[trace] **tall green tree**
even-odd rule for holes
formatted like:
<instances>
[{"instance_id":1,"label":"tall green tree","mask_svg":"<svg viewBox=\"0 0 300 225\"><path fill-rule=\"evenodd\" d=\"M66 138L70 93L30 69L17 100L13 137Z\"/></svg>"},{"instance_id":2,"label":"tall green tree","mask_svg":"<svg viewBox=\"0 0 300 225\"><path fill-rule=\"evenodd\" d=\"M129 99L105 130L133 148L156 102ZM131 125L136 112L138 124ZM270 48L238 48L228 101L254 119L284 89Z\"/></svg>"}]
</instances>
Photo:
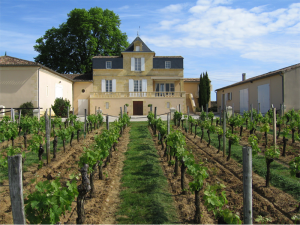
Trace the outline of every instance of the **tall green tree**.
<instances>
[{"instance_id":1,"label":"tall green tree","mask_svg":"<svg viewBox=\"0 0 300 225\"><path fill-rule=\"evenodd\" d=\"M120 55L121 51L125 50L128 45L126 33L122 33L120 29L121 22L118 15L107 9L104 10L98 7L94 7L89 10L83 9L74 9L68 14L68 18L66 22L59 25L59 28L52 28L46 31L42 37L36 40L37 44L33 47L39 54L34 60L60 73L85 73L92 72L92 57L100 54L104 56L111 56Z\"/></svg>"},{"instance_id":2,"label":"tall green tree","mask_svg":"<svg viewBox=\"0 0 300 225\"><path fill-rule=\"evenodd\" d=\"M204 110L206 110L206 104L208 104L210 99L210 80L209 80L207 72L205 73L201 73L200 77L199 88L199 97L198 99L199 107L203 106Z\"/></svg>"}]
</instances>

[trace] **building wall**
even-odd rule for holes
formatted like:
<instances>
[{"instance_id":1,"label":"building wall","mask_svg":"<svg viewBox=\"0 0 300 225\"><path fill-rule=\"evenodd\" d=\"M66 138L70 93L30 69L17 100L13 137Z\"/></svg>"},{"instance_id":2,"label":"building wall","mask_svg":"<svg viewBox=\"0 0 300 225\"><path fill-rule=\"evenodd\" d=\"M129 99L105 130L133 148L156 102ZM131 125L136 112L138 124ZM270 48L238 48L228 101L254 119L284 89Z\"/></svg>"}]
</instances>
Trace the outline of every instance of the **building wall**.
<instances>
[{"instance_id":1,"label":"building wall","mask_svg":"<svg viewBox=\"0 0 300 225\"><path fill-rule=\"evenodd\" d=\"M300 69L299 67L295 69L287 72L284 75L284 102L286 107L285 111L291 110L292 109L299 110L300 108Z\"/></svg>"},{"instance_id":2,"label":"building wall","mask_svg":"<svg viewBox=\"0 0 300 225\"><path fill-rule=\"evenodd\" d=\"M270 90L270 108L272 103L273 104L275 108L280 108L280 104L282 103L282 93L281 76L279 75L275 75L273 76L253 81L253 83L249 82L236 86L224 89L217 91L217 102L218 110L221 106L222 98L222 94L226 94L232 92L232 100L228 100L226 105L229 106L233 106L234 104L234 110L236 113L240 113L240 90L248 88L248 100L249 104L248 109L250 109L250 105L253 104L253 109L258 109L258 86L266 84L269 84Z\"/></svg>"},{"instance_id":3,"label":"building wall","mask_svg":"<svg viewBox=\"0 0 300 225\"><path fill-rule=\"evenodd\" d=\"M71 110L73 106L73 99L72 84L73 82L68 80L49 71L42 69L40 69L39 76L39 87L40 91L39 100L40 107L44 109L40 110L42 115L46 109L47 108L51 108L51 105L53 105L55 100L55 85L58 84L62 86L63 88L63 98L69 100L71 104ZM48 96L47 93L47 86L48 88ZM53 114L55 113L52 110Z\"/></svg>"},{"instance_id":4,"label":"building wall","mask_svg":"<svg viewBox=\"0 0 300 225\"><path fill-rule=\"evenodd\" d=\"M0 67L0 105L3 105L8 108L14 107L17 108L22 104L26 102L32 102L34 107L37 107L38 103L37 93L38 93L37 71L38 67Z\"/></svg>"},{"instance_id":5,"label":"building wall","mask_svg":"<svg viewBox=\"0 0 300 225\"><path fill-rule=\"evenodd\" d=\"M74 82L73 87L73 98L74 114L77 115L78 113L78 100L81 99L88 99L89 102L90 96L90 92L93 92L93 83L91 82ZM84 88L85 92L83 93L82 91ZM87 112L88 114L90 113L88 112Z\"/></svg>"},{"instance_id":6,"label":"building wall","mask_svg":"<svg viewBox=\"0 0 300 225\"><path fill-rule=\"evenodd\" d=\"M90 101L90 110L91 114L94 114L95 108L95 106L99 107L103 110L101 111L105 114L108 114L113 116L117 116L120 112L120 107L124 107L125 104L129 104L128 110L128 114L129 116L133 115L133 101L143 101L143 115L147 115L149 110L148 104L152 104L153 110L155 106L156 108L157 106L157 115L170 112L170 109L171 108L175 108L176 109L179 104L182 106L186 105L186 103L185 98L124 98L120 99L114 98L91 98ZM182 113L186 113L186 110L184 106L182 109ZM110 103L109 104L109 109L106 109L106 102ZM170 104L170 108L169 108L167 108L167 103L169 102Z\"/></svg>"}]
</instances>

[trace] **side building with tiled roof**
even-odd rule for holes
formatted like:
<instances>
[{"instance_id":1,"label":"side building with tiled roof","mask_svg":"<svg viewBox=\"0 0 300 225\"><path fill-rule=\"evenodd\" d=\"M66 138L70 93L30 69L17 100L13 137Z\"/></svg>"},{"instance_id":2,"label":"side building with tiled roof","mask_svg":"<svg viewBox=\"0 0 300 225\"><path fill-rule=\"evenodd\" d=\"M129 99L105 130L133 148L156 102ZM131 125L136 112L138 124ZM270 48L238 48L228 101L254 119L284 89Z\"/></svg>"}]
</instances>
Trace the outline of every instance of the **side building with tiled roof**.
<instances>
[{"instance_id":1,"label":"side building with tiled roof","mask_svg":"<svg viewBox=\"0 0 300 225\"><path fill-rule=\"evenodd\" d=\"M217 94L217 103L219 112L223 107L223 99L225 99L226 106L232 106L235 113L241 113L248 110L253 106L253 108L259 110L264 114L270 109L272 105L277 109L281 109L287 111L292 109L299 110L300 108L300 63L291 66L246 79L246 74L243 74L242 81L233 84L216 90Z\"/></svg>"},{"instance_id":2,"label":"side building with tiled roof","mask_svg":"<svg viewBox=\"0 0 300 225\"><path fill-rule=\"evenodd\" d=\"M65 75L56 72L38 63L17 58L9 56L0 56L0 105L4 106L7 108L17 108L22 104L26 102L32 102L35 108L42 107L41 113L42 115L46 108L50 108L56 97L69 99L72 105L73 97L72 87L73 83L72 79Z\"/></svg>"}]
</instances>

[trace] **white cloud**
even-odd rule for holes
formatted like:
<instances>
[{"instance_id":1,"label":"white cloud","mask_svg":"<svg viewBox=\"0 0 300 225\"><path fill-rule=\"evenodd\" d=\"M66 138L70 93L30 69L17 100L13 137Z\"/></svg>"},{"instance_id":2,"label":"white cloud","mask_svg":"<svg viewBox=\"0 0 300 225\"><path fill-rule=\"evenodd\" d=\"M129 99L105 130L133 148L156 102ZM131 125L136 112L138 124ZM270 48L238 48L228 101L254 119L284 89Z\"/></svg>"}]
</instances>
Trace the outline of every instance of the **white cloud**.
<instances>
[{"instance_id":1,"label":"white cloud","mask_svg":"<svg viewBox=\"0 0 300 225\"><path fill-rule=\"evenodd\" d=\"M188 9L187 14L184 19L171 18L160 22L160 29L164 31L168 30L170 33L157 37L151 37L148 41L153 44L161 47L166 46L173 48L183 47L190 48L227 48L241 52L241 57L263 61L271 62L295 61L295 59L299 60L299 54L293 52L300 47L286 43L282 44L282 39L293 40L298 37L286 35L291 34L300 34L300 3L292 4L285 8L281 8L271 11L267 11L266 5L255 7L251 9L239 8L233 8L229 5L231 1L225 0L198 0L196 4ZM163 9L176 9L173 4ZM178 6L178 10L183 9ZM269 40L274 40L271 44Z\"/></svg>"},{"instance_id":2,"label":"white cloud","mask_svg":"<svg viewBox=\"0 0 300 225\"><path fill-rule=\"evenodd\" d=\"M123 6L117 9L120 10L125 10L130 8L128 7L130 6L127 5Z\"/></svg>"},{"instance_id":3,"label":"white cloud","mask_svg":"<svg viewBox=\"0 0 300 225\"><path fill-rule=\"evenodd\" d=\"M159 12L164 13L177 13L181 11L186 5L187 4L172 4L170 5L165 7L159 10Z\"/></svg>"}]
</instances>

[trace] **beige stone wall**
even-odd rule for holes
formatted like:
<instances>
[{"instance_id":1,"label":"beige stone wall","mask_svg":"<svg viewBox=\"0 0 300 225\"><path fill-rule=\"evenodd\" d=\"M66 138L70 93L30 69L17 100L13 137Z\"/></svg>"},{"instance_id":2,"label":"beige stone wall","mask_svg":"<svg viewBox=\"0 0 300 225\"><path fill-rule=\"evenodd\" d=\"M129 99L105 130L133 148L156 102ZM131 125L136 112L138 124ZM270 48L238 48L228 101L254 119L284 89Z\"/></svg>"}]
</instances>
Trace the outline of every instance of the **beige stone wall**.
<instances>
[{"instance_id":1,"label":"beige stone wall","mask_svg":"<svg viewBox=\"0 0 300 225\"><path fill-rule=\"evenodd\" d=\"M287 111L292 109L299 110L300 108L300 69L299 67L295 69L287 72L284 75L284 102L286 107L285 111L287 112Z\"/></svg>"},{"instance_id":2,"label":"beige stone wall","mask_svg":"<svg viewBox=\"0 0 300 225\"><path fill-rule=\"evenodd\" d=\"M8 108L13 107L17 108L22 104L26 102L32 102L35 108L38 106L38 99L37 95L38 91L37 72L38 67L0 67L0 105L3 105Z\"/></svg>"},{"instance_id":3,"label":"beige stone wall","mask_svg":"<svg viewBox=\"0 0 300 225\"><path fill-rule=\"evenodd\" d=\"M232 92L232 100L228 100L227 102L227 106L233 106L233 102L234 104L234 110L236 113L240 113L240 90L248 88L248 94L249 108L250 110L250 105L253 104L253 108L256 109L258 108L258 86L266 84L269 84L270 90L270 107L272 103L273 104L275 108L279 109L282 102L282 86L281 79L282 79L280 75L277 75L273 76L262 79L257 80L252 82L248 82L240 85L228 88L219 90L217 93L217 102L218 110L221 105L222 100L222 94L226 94Z\"/></svg>"},{"instance_id":4,"label":"beige stone wall","mask_svg":"<svg viewBox=\"0 0 300 225\"><path fill-rule=\"evenodd\" d=\"M125 104L129 104L128 110L128 114L131 115L133 114L133 101L143 101L143 115L147 115L149 110L148 104L152 104L153 108L157 106L157 114L161 114L169 112L170 110L167 106L168 101L170 104L170 108L173 108L172 107L176 109L178 105L185 106L186 102L185 98L124 98L120 99L112 98L91 98L90 101L90 113L91 111L94 115L95 107L96 106L101 108L103 113L115 116L119 116L118 115L120 111L120 107L124 107ZM106 102L110 103L109 104L109 109L106 109ZM182 112L186 114L186 109L184 106Z\"/></svg>"},{"instance_id":5,"label":"beige stone wall","mask_svg":"<svg viewBox=\"0 0 300 225\"><path fill-rule=\"evenodd\" d=\"M75 82L73 85L73 98L74 112L76 116L78 113L78 100L81 99L88 99L89 102L90 96L90 92L93 92L93 83L91 82ZM82 92L83 88L85 91L86 92Z\"/></svg>"},{"instance_id":6,"label":"beige stone wall","mask_svg":"<svg viewBox=\"0 0 300 225\"><path fill-rule=\"evenodd\" d=\"M39 82L40 96L39 94L40 100L40 107L44 109L40 110L42 115L46 109L46 108L50 109L52 104L53 106L55 99L55 85L58 84L62 86L63 88L63 98L69 100L71 104L71 110L73 106L73 97L72 84L73 82L66 79L47 70L41 69L40 68L39 77ZM47 86L48 88L48 94L47 91Z\"/></svg>"}]
</instances>

